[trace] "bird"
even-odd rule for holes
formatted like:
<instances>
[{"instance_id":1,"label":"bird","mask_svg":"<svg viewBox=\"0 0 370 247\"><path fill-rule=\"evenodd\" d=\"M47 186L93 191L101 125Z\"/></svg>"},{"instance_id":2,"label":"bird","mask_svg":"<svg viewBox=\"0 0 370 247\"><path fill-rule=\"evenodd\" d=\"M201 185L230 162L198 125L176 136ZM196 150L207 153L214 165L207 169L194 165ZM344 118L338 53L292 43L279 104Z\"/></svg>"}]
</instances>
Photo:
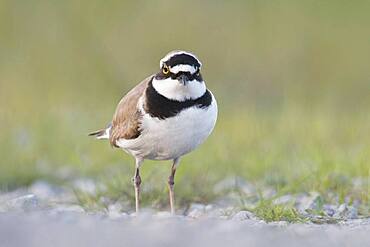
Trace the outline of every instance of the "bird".
<instances>
[{"instance_id":1,"label":"bird","mask_svg":"<svg viewBox=\"0 0 370 247\"><path fill-rule=\"evenodd\" d=\"M135 172L133 178L135 197L135 212L139 214L140 202L140 188L141 184L140 169L144 160L171 160L172 164L170 174L168 178L169 198L171 214L175 214L175 207L174 184L176 170L182 157L195 149L204 142L214 129L217 119L218 109L216 100L212 92L208 90L201 74L202 64L198 58L191 52L176 50L168 53L161 59L159 71L151 75L138 84L123 97L118 104L112 120L107 127L88 134L99 139L108 139L112 147L121 149L134 157L135 161Z\"/></svg>"}]
</instances>

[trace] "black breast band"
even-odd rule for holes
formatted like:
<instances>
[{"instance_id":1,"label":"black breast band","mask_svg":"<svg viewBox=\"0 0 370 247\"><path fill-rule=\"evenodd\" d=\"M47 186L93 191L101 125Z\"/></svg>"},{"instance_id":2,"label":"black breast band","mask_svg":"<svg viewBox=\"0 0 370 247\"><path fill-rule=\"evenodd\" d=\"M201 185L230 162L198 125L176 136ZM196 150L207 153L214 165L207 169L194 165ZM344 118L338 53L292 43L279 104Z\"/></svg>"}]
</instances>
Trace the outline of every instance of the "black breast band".
<instances>
[{"instance_id":1,"label":"black breast band","mask_svg":"<svg viewBox=\"0 0 370 247\"><path fill-rule=\"evenodd\" d=\"M144 107L145 111L151 115L152 117L156 117L160 119L163 119L175 116L183 110L191 107L206 108L212 103L212 98L211 94L208 90L200 97L196 99L189 99L184 101L180 101L169 99L158 93L155 89L152 84L152 80L148 83L148 87L146 90L146 98Z\"/></svg>"}]
</instances>

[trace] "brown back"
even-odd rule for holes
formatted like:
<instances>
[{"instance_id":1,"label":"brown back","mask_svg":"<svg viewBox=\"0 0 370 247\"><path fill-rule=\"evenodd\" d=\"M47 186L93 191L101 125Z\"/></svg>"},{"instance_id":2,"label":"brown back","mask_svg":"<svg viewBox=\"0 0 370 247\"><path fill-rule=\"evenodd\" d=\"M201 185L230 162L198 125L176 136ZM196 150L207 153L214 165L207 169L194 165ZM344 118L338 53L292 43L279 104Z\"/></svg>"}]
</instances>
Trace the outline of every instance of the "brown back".
<instances>
[{"instance_id":1,"label":"brown back","mask_svg":"<svg viewBox=\"0 0 370 247\"><path fill-rule=\"evenodd\" d=\"M122 98L117 107L112 121L112 126L110 136L110 141L111 145L117 147L116 141L122 138L125 139L133 139L137 138L140 134L140 122L142 114L137 107L138 101L143 94L148 84L153 76L151 76L145 79L131 90Z\"/></svg>"}]
</instances>

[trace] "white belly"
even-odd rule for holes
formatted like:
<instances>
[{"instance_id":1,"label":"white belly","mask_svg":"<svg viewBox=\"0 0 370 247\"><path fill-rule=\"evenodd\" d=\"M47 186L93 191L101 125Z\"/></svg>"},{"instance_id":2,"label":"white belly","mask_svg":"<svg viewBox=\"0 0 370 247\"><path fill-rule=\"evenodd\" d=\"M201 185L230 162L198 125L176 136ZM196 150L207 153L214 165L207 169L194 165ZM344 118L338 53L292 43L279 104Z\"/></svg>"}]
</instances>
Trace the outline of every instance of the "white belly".
<instances>
[{"instance_id":1,"label":"white belly","mask_svg":"<svg viewBox=\"0 0 370 247\"><path fill-rule=\"evenodd\" d=\"M217 103L213 96L212 104L207 108L203 108L192 107L183 111L176 116L162 120L157 118L153 118L148 114L144 115L141 127L141 134L138 138L130 140L121 139L116 143L126 151L138 158L157 160L167 160L177 158L192 151L204 141L212 131L215 125L217 117Z\"/></svg>"}]
</instances>

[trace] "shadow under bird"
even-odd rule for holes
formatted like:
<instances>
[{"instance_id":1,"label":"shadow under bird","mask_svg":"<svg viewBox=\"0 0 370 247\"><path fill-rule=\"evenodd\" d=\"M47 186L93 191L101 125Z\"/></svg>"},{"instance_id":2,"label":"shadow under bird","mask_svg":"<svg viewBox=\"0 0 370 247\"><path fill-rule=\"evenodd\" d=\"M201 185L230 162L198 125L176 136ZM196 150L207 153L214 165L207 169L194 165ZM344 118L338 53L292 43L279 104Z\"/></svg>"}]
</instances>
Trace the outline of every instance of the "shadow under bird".
<instances>
[{"instance_id":1,"label":"shadow under bird","mask_svg":"<svg viewBox=\"0 0 370 247\"><path fill-rule=\"evenodd\" d=\"M168 179L171 213L175 214L174 201L174 176L181 157L198 147L211 133L215 125L217 117L217 105L214 95L207 89L201 74L202 64L194 54L183 51L172 51L160 60L160 69L157 73L146 78L125 95L118 104L112 122L104 129L88 134L99 139L109 139L111 145L124 150L135 158L135 173L133 179L135 190L135 200L136 212L139 212L139 202L141 180L140 175L140 167L145 159L154 160L173 160L170 175Z\"/></svg>"}]
</instances>

